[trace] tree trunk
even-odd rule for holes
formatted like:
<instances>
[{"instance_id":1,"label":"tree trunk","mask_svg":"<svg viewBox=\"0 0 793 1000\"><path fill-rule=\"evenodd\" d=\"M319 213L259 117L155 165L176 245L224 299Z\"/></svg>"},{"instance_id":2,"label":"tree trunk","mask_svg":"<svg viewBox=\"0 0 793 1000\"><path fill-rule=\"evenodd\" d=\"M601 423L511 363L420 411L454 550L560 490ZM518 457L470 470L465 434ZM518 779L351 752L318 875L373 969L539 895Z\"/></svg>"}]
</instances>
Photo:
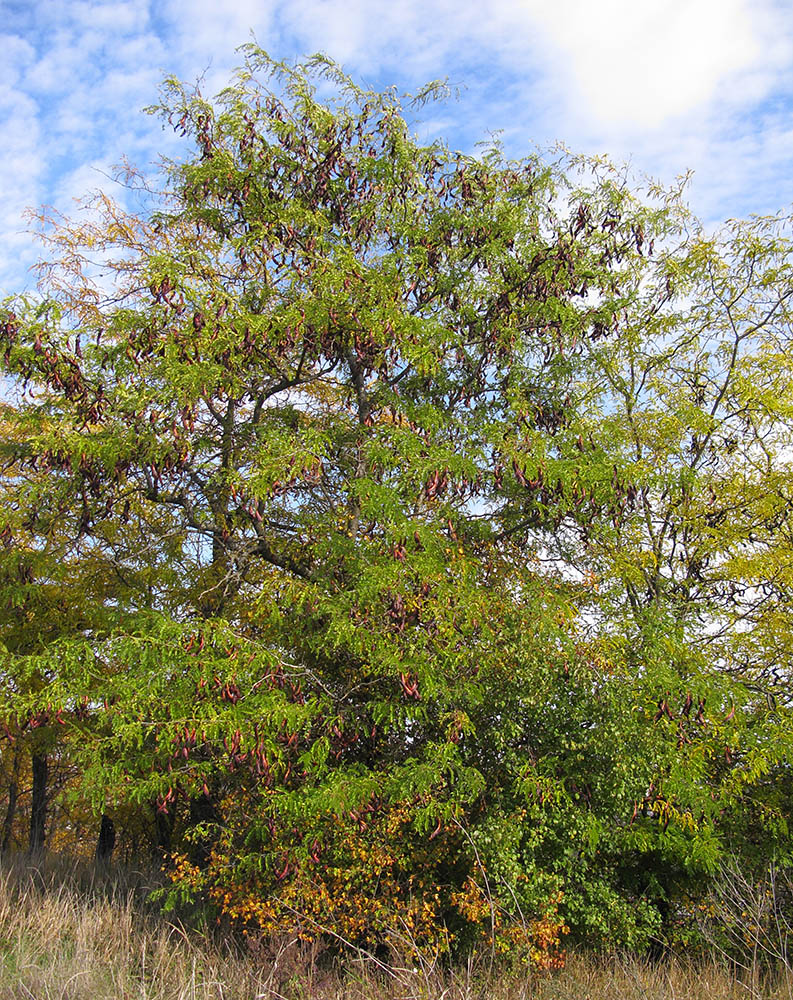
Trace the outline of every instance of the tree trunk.
<instances>
[{"instance_id":1,"label":"tree trunk","mask_svg":"<svg viewBox=\"0 0 793 1000\"><path fill-rule=\"evenodd\" d=\"M46 755L34 752L32 756L32 796L28 852L31 856L39 854L43 851L45 839L45 832L47 801L48 763Z\"/></svg>"},{"instance_id":2,"label":"tree trunk","mask_svg":"<svg viewBox=\"0 0 793 1000\"><path fill-rule=\"evenodd\" d=\"M171 849L173 825L173 817L167 810L161 811L155 807L155 824L157 845L161 853L165 855L170 853Z\"/></svg>"},{"instance_id":3,"label":"tree trunk","mask_svg":"<svg viewBox=\"0 0 793 1000\"><path fill-rule=\"evenodd\" d=\"M103 813L101 819L95 854L96 861L105 864L109 863L115 846L116 836L114 822L110 817Z\"/></svg>"},{"instance_id":4,"label":"tree trunk","mask_svg":"<svg viewBox=\"0 0 793 1000\"><path fill-rule=\"evenodd\" d=\"M190 807L189 811L191 828L204 823L213 823L217 821L218 817L215 807L209 795L201 794L190 799ZM202 868L206 866L211 852L211 844L206 837L194 839L191 846L190 857L192 862Z\"/></svg>"},{"instance_id":5,"label":"tree trunk","mask_svg":"<svg viewBox=\"0 0 793 1000\"><path fill-rule=\"evenodd\" d=\"M3 825L2 842L0 846L0 853L6 854L10 847L17 807L18 797L19 757L19 751L15 749L13 758L12 771L8 792L8 801Z\"/></svg>"}]
</instances>

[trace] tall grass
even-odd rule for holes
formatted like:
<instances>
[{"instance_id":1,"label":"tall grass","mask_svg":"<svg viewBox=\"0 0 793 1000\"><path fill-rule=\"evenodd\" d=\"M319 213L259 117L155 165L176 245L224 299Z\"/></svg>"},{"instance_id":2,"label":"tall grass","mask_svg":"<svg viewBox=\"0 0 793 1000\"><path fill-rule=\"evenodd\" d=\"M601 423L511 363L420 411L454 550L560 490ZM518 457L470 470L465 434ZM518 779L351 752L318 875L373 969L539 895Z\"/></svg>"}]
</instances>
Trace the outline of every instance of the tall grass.
<instances>
[{"instance_id":1,"label":"tall grass","mask_svg":"<svg viewBox=\"0 0 793 1000\"><path fill-rule=\"evenodd\" d=\"M454 970L368 962L364 957L341 966L315 962L312 953L292 940L245 943L183 926L154 912L144 901L155 879L142 873L109 873L90 865L65 869L56 864L32 867L19 862L0 868L0 1000L228 1000L624 1000L746 1000L750 997L784 1000L793 999L793 981L783 976L770 983L743 982L716 961L695 963L672 957L656 964L632 957L572 955L564 969L552 974L535 974L524 968L493 967L487 962L472 961Z\"/></svg>"}]
</instances>

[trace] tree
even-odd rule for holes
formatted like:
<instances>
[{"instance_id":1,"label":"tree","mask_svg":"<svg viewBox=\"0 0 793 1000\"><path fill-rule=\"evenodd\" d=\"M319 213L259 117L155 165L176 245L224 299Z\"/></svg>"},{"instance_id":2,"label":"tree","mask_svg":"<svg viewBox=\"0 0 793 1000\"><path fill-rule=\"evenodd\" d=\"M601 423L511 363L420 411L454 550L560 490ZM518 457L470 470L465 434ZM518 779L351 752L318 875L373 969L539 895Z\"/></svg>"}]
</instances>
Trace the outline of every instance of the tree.
<instances>
[{"instance_id":1,"label":"tree","mask_svg":"<svg viewBox=\"0 0 793 1000\"><path fill-rule=\"evenodd\" d=\"M364 92L324 58L288 68L247 46L245 67L214 104L169 79L158 112L195 145L186 162L170 164L157 211L143 219L98 195L89 224L59 223L44 233L54 253L39 300L8 303L1 328L6 370L20 387L6 456L8 612L3 620L13 725L48 711L64 721L69 753L98 812L131 801L147 814L180 891L201 895L234 919L361 943L461 948L481 935L500 948L528 939L538 963L551 963L565 922L583 936L640 945L672 919L671 899L693 888L718 859L727 812L759 784L769 729L748 673L732 674L710 640L732 614L738 605L697 589L706 565L723 578L740 546L732 525L717 534L697 490L718 433L712 408L755 393L765 372L784 390L784 363L697 347L730 283L747 283L738 345L786 323L786 244L753 259L745 232L724 258L691 225L678 194L653 193L646 204L627 194L624 179L590 163L583 187L568 179L581 162L505 161L497 146L474 158L413 140L396 95ZM742 492L732 478L738 459L722 468L752 524L767 521L760 475ZM68 608L27 629L24 607L55 592ZM720 364L731 391L713 382L693 410L686 380L712 378ZM685 303L720 266L725 276L701 311ZM752 280L778 303L757 326ZM763 417L778 435L786 411L768 391ZM10 570L22 550L41 567L21 579ZM751 558L741 563L747 584L765 573ZM741 708L717 726L711 705ZM736 763L738 731L755 746ZM742 469L767 437L758 429ZM736 323L736 298L718 321Z\"/></svg>"},{"instance_id":2,"label":"tree","mask_svg":"<svg viewBox=\"0 0 793 1000\"><path fill-rule=\"evenodd\" d=\"M6 662L4 681L10 693L35 697L46 691L53 675L47 668L29 667L27 656L57 639L73 638L94 627L97 611L120 595L118 582L95 548L86 546L78 525L85 513L72 511L72 494L57 496L64 484L39 469L31 468L29 447L16 422L17 412L9 405L2 406L3 439L2 452L4 473L2 501L4 519L0 563L1 624ZM23 766L29 795L27 846L30 855L38 855L44 848L49 815L54 809L56 795L70 779L68 759L59 760L59 731L64 722L57 706L46 703L20 717L7 716L4 735L11 762L4 832L4 850L11 844L16 813L25 803L25 792L20 803L20 770Z\"/></svg>"}]
</instances>

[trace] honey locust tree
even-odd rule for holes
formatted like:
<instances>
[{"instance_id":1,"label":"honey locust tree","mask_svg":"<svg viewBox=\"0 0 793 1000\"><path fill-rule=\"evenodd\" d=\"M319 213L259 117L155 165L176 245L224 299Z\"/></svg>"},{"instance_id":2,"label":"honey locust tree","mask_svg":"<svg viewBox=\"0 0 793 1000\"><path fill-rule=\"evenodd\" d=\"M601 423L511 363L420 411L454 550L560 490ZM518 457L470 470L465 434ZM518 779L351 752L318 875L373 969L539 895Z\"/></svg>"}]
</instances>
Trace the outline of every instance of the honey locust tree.
<instances>
[{"instance_id":1,"label":"honey locust tree","mask_svg":"<svg viewBox=\"0 0 793 1000\"><path fill-rule=\"evenodd\" d=\"M658 930L672 880L690 886L719 858L719 802L700 761L719 742L695 704L685 740L657 707L683 679L699 697L729 683L684 632L625 625L632 596L615 541L641 490L609 394L603 366L628 364L621 336L626 313L638 318L648 280L675 261L651 249L679 242L685 225L679 200L632 201L619 180L594 173L580 191L565 178L576 162L506 161L496 147L475 158L413 139L397 96L363 91L322 58L287 68L248 46L244 69L214 102L170 79L156 110L188 140L187 158L170 164L154 212L135 216L97 195L91 222L45 227L50 253L39 298L7 302L1 324L5 371L17 387L3 488L14 498L5 527L4 680L9 690L9 732L49 711L83 776L83 793L100 809L138 804L170 858L175 890L211 901L223 914L266 930L293 926L301 935L440 950L484 938L501 947L527 942L537 962L551 964L564 921L585 936L639 945ZM83 608L80 622L54 615L52 628L26 630L24 604L63 581ZM13 567L20 551L34 552L40 568L21 580ZM652 886L642 881L652 857L660 874ZM656 295L658 316L668 312L664 284Z\"/></svg>"}]
</instances>

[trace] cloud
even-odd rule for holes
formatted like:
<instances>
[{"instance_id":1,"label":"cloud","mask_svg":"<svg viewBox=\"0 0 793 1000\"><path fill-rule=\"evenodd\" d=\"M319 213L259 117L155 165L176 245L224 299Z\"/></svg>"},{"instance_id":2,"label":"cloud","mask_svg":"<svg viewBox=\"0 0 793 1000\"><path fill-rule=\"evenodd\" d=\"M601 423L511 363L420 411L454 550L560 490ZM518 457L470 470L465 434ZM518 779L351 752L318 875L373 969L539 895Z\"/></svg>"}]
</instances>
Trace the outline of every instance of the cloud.
<instances>
[{"instance_id":1,"label":"cloud","mask_svg":"<svg viewBox=\"0 0 793 1000\"><path fill-rule=\"evenodd\" d=\"M548 39L550 63L562 59L568 70L564 75L571 110L607 126L626 125L633 129L653 129L730 93L743 101L757 98L772 83L773 71L786 56L785 47L773 41L774 14L769 6L757 3L751 6L742 0L602 0L598 3L581 3L576 0L557 0L551 4L537 2L526 5L524 15ZM741 85L751 82L748 91Z\"/></svg>"},{"instance_id":2,"label":"cloud","mask_svg":"<svg viewBox=\"0 0 793 1000\"><path fill-rule=\"evenodd\" d=\"M99 4L81 2L33 3L9 20L17 31L0 37L11 71L4 74L5 85L0 92L0 123L6 152L0 163L0 237L7 252L0 261L0 288L29 288L34 280L27 270L40 251L25 230L24 210L49 201L68 211L75 192L67 179L85 163L98 163L106 171L126 153L151 155L152 124L140 115L140 108L151 101L162 73L153 61L165 53L159 38L149 31L148 4L140 0Z\"/></svg>"},{"instance_id":3,"label":"cloud","mask_svg":"<svg viewBox=\"0 0 793 1000\"><path fill-rule=\"evenodd\" d=\"M477 74L508 71L513 78L530 78L539 72L550 82L558 103L571 120L607 128L655 129L702 106L726 97L743 104L762 98L791 61L790 13L766 0L580 0L493 0L487 5L436 0L430 4L407 0L399 4L364 0L307 0L301 3L277 4L274 22L309 51L319 48L366 74L397 66L408 72L443 73L445 69L469 67Z\"/></svg>"},{"instance_id":4,"label":"cloud","mask_svg":"<svg viewBox=\"0 0 793 1000\"><path fill-rule=\"evenodd\" d=\"M413 90L436 76L467 86L460 101L425 110L420 134L444 136L455 147L469 150L492 130L502 130L506 151L517 156L560 138L575 149L632 157L637 168L668 179L691 166L697 171L690 197L707 218L764 210L790 199L786 187L793 165L790 122L793 103L793 9L780 0L491 0L486 4L465 0L237 0L36 0L8 5L2 44L5 66L0 89L0 121L5 153L0 165L0 239L5 252L0 261L0 287L20 287L29 282L24 269L38 253L22 231L22 208L48 200L67 210L81 183L96 187L105 172L125 154L145 168L161 152L179 152L178 139L139 109L157 99L157 83L169 72L191 82L203 74L205 94L221 89L240 60L234 49L252 36L276 57L290 58L322 49L368 85Z\"/></svg>"},{"instance_id":5,"label":"cloud","mask_svg":"<svg viewBox=\"0 0 793 1000\"><path fill-rule=\"evenodd\" d=\"M42 150L41 135L37 104L19 83L34 57L34 50L25 40L12 36L0 36L0 45L8 58L3 82L0 86L0 119L2 123L3 155L0 161L0 236L5 257L13 262L32 256L23 216L27 207L36 203L41 199L45 160Z\"/></svg>"},{"instance_id":6,"label":"cloud","mask_svg":"<svg viewBox=\"0 0 793 1000\"><path fill-rule=\"evenodd\" d=\"M205 75L207 93L214 93L227 84L230 70L239 64L239 57L235 52L237 47L250 41L252 31L263 45L270 34L270 24L278 4L252 0L238 0L221 4L214 0L165 0L159 7L158 14L170 56L169 72L176 71L184 78L192 82L199 75Z\"/></svg>"}]
</instances>

